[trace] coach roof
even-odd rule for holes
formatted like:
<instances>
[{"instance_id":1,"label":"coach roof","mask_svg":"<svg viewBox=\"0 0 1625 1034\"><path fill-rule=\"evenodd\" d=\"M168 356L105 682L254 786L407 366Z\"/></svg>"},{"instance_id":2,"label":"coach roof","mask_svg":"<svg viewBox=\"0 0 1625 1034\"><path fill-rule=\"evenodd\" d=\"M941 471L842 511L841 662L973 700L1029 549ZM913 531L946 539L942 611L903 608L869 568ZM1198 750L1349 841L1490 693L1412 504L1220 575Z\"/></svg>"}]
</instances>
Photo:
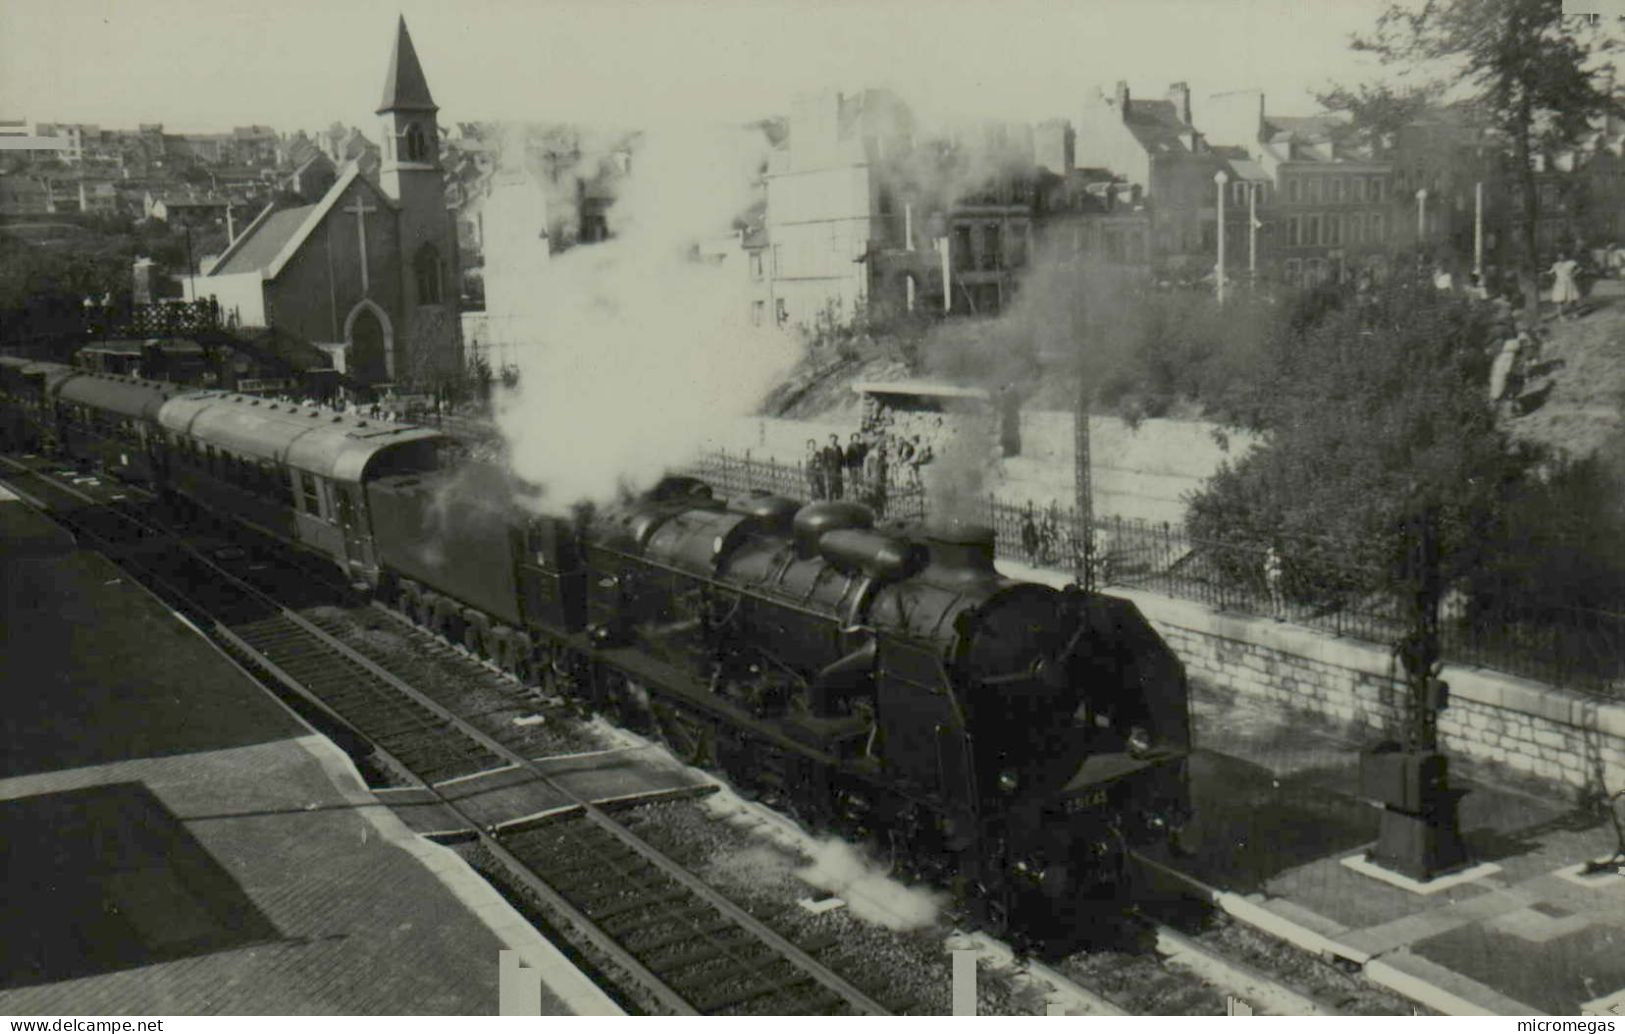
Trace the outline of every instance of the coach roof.
<instances>
[{"instance_id":1,"label":"coach roof","mask_svg":"<svg viewBox=\"0 0 1625 1034\"><path fill-rule=\"evenodd\" d=\"M167 430L239 454L268 459L343 482L360 482L370 462L379 455L418 443L434 443L448 440L438 431L325 409L213 391L194 391L170 400L159 412L159 423Z\"/></svg>"},{"instance_id":2,"label":"coach roof","mask_svg":"<svg viewBox=\"0 0 1625 1034\"><path fill-rule=\"evenodd\" d=\"M115 413L128 418L152 419L162 404L180 389L173 385L125 376L86 372L62 379L55 393L60 399Z\"/></svg>"}]
</instances>

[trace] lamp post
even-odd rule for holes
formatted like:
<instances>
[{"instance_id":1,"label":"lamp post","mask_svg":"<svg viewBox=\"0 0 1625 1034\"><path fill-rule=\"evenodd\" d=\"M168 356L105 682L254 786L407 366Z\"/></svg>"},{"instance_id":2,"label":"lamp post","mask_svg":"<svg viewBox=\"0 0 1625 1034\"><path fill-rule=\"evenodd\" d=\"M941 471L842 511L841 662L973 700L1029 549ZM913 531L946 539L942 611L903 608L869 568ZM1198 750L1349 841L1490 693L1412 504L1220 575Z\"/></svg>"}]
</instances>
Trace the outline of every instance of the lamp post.
<instances>
[{"instance_id":1,"label":"lamp post","mask_svg":"<svg viewBox=\"0 0 1625 1034\"><path fill-rule=\"evenodd\" d=\"M1225 214L1226 188L1229 178L1225 170L1219 169L1214 176L1217 194L1217 247L1216 278L1217 298L1222 305L1225 300L1226 284L1225 257Z\"/></svg>"},{"instance_id":2,"label":"lamp post","mask_svg":"<svg viewBox=\"0 0 1625 1034\"><path fill-rule=\"evenodd\" d=\"M1426 238L1426 204L1428 193L1426 187L1417 191L1416 195L1417 203L1417 242L1419 247L1423 244Z\"/></svg>"},{"instance_id":3,"label":"lamp post","mask_svg":"<svg viewBox=\"0 0 1625 1034\"><path fill-rule=\"evenodd\" d=\"M1256 288L1257 242L1257 232L1261 225L1256 216L1256 204L1258 192L1261 185L1257 182L1251 182L1249 186L1248 196L1249 202L1249 279Z\"/></svg>"},{"instance_id":4,"label":"lamp post","mask_svg":"<svg viewBox=\"0 0 1625 1034\"><path fill-rule=\"evenodd\" d=\"M1486 286L1483 282L1483 204L1484 200L1483 189L1483 181L1478 181L1475 185L1474 257L1474 273L1479 279L1479 285L1481 289Z\"/></svg>"}]
</instances>

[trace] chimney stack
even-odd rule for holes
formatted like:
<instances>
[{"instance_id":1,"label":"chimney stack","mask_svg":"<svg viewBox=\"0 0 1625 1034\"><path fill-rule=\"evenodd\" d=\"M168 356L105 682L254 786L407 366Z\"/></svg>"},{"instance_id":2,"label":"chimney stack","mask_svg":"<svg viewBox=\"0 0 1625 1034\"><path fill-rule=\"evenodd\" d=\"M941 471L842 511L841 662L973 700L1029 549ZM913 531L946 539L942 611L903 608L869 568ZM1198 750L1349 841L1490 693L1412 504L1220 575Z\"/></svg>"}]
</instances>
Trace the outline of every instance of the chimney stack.
<instances>
[{"instance_id":1,"label":"chimney stack","mask_svg":"<svg viewBox=\"0 0 1625 1034\"><path fill-rule=\"evenodd\" d=\"M1118 80L1115 87L1115 102L1121 116L1125 121L1128 116L1130 97L1128 84L1123 80Z\"/></svg>"},{"instance_id":2,"label":"chimney stack","mask_svg":"<svg viewBox=\"0 0 1625 1034\"><path fill-rule=\"evenodd\" d=\"M1178 82L1170 85L1168 92L1168 99L1173 102L1179 119L1183 123L1188 125L1192 124L1192 118L1190 92L1188 84L1184 82Z\"/></svg>"}]
</instances>

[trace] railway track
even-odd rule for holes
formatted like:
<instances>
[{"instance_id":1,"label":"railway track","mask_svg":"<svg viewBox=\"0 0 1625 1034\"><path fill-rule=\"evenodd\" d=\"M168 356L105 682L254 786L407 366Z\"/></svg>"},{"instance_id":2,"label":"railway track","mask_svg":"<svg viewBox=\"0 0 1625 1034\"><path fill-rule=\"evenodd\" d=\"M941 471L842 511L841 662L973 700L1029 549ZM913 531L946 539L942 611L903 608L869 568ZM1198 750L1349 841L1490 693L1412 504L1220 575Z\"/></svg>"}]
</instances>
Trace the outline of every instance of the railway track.
<instances>
[{"instance_id":1,"label":"railway track","mask_svg":"<svg viewBox=\"0 0 1625 1034\"><path fill-rule=\"evenodd\" d=\"M884 1015L886 1007L786 939L525 756L509 748L184 542L151 511L151 499L105 504L50 474L0 457L5 479L87 542L124 565L179 611L212 630L228 651L371 742L388 768L411 777L449 812L463 819L511 876L560 915L663 1011L682 1015L789 1010ZM499 833L443 787L472 775L518 767L569 805L544 819ZM554 887L549 873L570 889Z\"/></svg>"},{"instance_id":2,"label":"railway track","mask_svg":"<svg viewBox=\"0 0 1625 1034\"><path fill-rule=\"evenodd\" d=\"M305 617L281 606L273 574L233 571L183 542L157 511L156 500L134 489L112 504L93 499L59 476L0 457L0 477L136 574L177 610L208 630L244 665L312 706L371 746L384 769L431 798L477 838L510 882L533 896L641 991L638 999L670 1014L886 1014L912 1003L878 1001L818 959L836 945L828 933L791 941L600 807L562 785L542 767L550 759L525 757L523 737L505 733L503 721L476 724L481 714L456 714L457 701L444 691L434 698L409 683L408 667L377 651L360 651L344 642L342 620ZM1250 967L1226 959L1160 924L1154 927L1162 970L1178 981L1198 981L1225 997L1266 1014L1326 1014L1336 1011ZM451 790L457 783L513 771L546 786L567 803L544 814L496 824ZM412 625L411 645L512 696L522 693L508 677ZM1116 995L1098 993L1084 981L1032 964L1029 973L1094 1014L1126 1013Z\"/></svg>"}]
</instances>

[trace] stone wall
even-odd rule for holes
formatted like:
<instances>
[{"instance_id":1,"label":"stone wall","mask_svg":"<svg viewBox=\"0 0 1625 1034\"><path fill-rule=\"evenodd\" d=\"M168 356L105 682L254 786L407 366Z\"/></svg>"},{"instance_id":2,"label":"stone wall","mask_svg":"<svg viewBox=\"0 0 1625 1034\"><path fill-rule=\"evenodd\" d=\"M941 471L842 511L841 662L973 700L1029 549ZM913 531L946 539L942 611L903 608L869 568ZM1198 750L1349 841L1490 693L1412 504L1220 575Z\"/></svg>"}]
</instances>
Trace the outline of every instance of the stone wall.
<instances>
[{"instance_id":1,"label":"stone wall","mask_svg":"<svg viewBox=\"0 0 1625 1034\"><path fill-rule=\"evenodd\" d=\"M1201 605L1136 591L1112 589L1135 602L1184 661L1192 678L1336 724L1365 741L1398 736L1402 701L1388 649L1266 619L1212 612ZM1449 705L1440 718L1441 747L1455 758L1577 791L1625 790L1625 703L1610 702L1485 669L1447 664L1441 676L1450 686Z\"/></svg>"},{"instance_id":2,"label":"stone wall","mask_svg":"<svg viewBox=\"0 0 1625 1034\"><path fill-rule=\"evenodd\" d=\"M1286 623L1211 610L1197 603L1113 586L1106 591L1134 602L1185 664L1191 679L1341 728L1356 740L1371 743L1399 736L1402 698L1387 648ZM1493 769L1497 774L1531 779L1574 795L1625 789L1625 701L1612 702L1482 668L1446 664L1441 676L1450 686L1449 705L1440 717L1441 746L1458 767ZM1010 577L1063 585L1067 576L1001 560L998 567Z\"/></svg>"}]
</instances>

